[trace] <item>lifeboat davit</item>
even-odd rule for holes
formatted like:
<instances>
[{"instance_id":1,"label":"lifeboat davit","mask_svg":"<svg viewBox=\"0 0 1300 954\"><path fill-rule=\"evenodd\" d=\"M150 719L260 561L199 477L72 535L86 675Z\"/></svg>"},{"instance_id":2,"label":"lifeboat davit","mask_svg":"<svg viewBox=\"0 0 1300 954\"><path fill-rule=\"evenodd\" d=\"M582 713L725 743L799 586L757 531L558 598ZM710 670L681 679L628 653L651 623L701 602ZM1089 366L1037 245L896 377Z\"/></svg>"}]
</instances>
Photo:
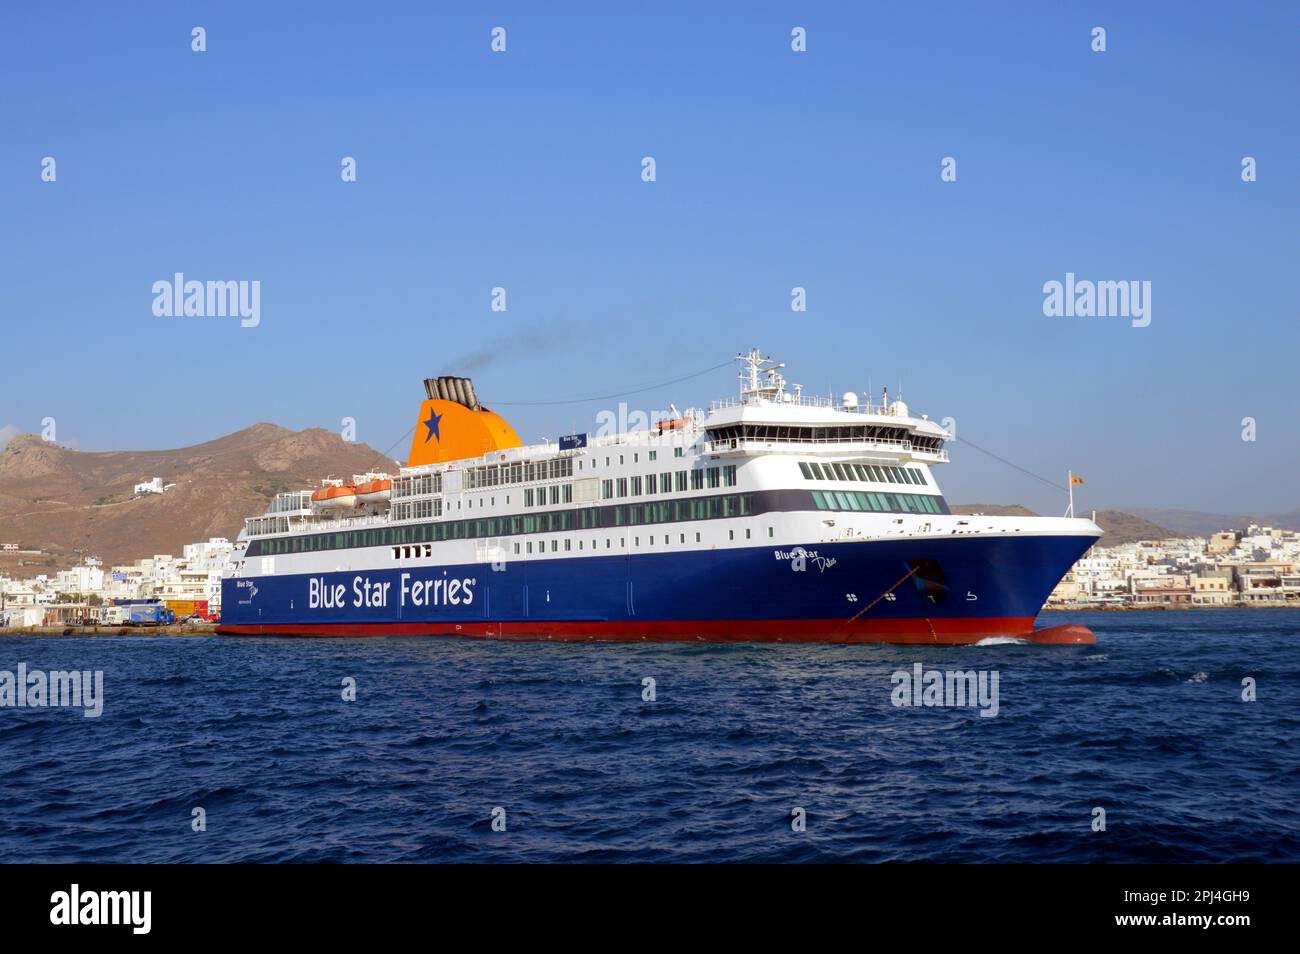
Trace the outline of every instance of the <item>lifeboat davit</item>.
<instances>
[{"instance_id":1,"label":"lifeboat davit","mask_svg":"<svg viewBox=\"0 0 1300 954\"><path fill-rule=\"evenodd\" d=\"M358 502L358 492L356 487L351 484L325 486L312 493L311 498L313 505L322 510L336 510L354 508Z\"/></svg>"},{"instance_id":2,"label":"lifeboat davit","mask_svg":"<svg viewBox=\"0 0 1300 954\"><path fill-rule=\"evenodd\" d=\"M391 480L382 478L368 481L357 485L356 490L357 499L362 503L379 503L389 500L391 496Z\"/></svg>"}]
</instances>

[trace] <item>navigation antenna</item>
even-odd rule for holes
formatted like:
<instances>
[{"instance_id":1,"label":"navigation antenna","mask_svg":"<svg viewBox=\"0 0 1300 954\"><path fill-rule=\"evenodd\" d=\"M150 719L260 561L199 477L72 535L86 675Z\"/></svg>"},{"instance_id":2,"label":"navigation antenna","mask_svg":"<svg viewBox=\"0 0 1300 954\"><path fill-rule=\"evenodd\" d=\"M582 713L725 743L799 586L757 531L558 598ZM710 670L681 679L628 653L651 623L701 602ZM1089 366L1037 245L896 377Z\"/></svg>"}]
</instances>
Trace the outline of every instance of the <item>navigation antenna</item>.
<instances>
[{"instance_id":1,"label":"navigation antenna","mask_svg":"<svg viewBox=\"0 0 1300 954\"><path fill-rule=\"evenodd\" d=\"M736 358L741 364L739 379L741 383L741 402L747 404L782 401L785 387L785 380L779 371L786 366L782 363L775 363L770 356L764 357L759 348L754 348L747 354L738 354Z\"/></svg>"}]
</instances>

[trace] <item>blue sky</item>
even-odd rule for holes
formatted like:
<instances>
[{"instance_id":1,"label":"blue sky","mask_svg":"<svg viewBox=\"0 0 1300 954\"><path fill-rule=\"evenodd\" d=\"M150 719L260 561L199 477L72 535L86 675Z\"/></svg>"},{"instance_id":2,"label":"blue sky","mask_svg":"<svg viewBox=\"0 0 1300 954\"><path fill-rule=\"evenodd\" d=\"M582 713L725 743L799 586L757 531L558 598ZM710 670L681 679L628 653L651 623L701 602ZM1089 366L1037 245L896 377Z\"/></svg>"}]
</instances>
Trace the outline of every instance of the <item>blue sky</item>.
<instances>
[{"instance_id":1,"label":"blue sky","mask_svg":"<svg viewBox=\"0 0 1300 954\"><path fill-rule=\"evenodd\" d=\"M260 421L338 429L343 416L356 418L359 439L383 451L414 425L423 376L469 370L485 403L503 410L528 441L590 427L611 401L529 408L505 405L620 392L706 368L756 344L787 362L790 378L815 391L898 387L914 410L955 419L961 437L1060 482L1070 466L1086 477L1080 507L1165 506L1230 512L1294 510L1300 462L1297 331L1297 6L1277 3L765 4L654 4L651 13L617 16L598 4L514 5L384 4L382 17L357 4L221 4L42 5L3 13L0 160L0 427L36 432L46 416L83 449L163 448L201 442ZM155 317L151 285L180 271L188 278L261 281L261 325L244 329L233 319ZM1071 271L1085 279L1151 281L1151 326L1116 319L1044 317L1042 285ZM1022 502L1048 513L1065 506L1058 493L957 443L941 478L951 501ZM699 404L735 391L731 369L627 399L634 410ZM491 28L507 28L507 53L489 51ZM807 28L808 52L790 51L791 27ZM1258 182L1241 182L1241 157L1257 158ZM340 181L342 157L358 159L358 182ZM808 311L791 312L791 287L807 288ZM489 310L492 287L506 287L508 311ZM957 158L957 182L940 181L942 157ZM190 51L193 26L206 28L208 52ZM1107 52L1090 50L1092 27L1107 29ZM57 182L40 181L44 156L57 159ZM640 180L645 155L656 158L657 182ZM1257 441L1242 441L1242 417L1257 419Z\"/></svg>"}]
</instances>

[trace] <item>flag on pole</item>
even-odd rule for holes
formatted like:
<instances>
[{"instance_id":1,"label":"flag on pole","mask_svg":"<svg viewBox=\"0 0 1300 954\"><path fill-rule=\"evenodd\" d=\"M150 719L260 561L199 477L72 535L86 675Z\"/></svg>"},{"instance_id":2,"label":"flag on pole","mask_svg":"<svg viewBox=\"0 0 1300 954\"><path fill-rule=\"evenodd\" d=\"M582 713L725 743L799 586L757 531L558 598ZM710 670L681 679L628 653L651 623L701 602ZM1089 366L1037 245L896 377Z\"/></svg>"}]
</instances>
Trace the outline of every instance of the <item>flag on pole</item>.
<instances>
[{"instance_id":1,"label":"flag on pole","mask_svg":"<svg viewBox=\"0 0 1300 954\"><path fill-rule=\"evenodd\" d=\"M1079 476L1071 474L1070 479L1071 483L1071 487L1082 485L1084 482L1083 478Z\"/></svg>"}]
</instances>

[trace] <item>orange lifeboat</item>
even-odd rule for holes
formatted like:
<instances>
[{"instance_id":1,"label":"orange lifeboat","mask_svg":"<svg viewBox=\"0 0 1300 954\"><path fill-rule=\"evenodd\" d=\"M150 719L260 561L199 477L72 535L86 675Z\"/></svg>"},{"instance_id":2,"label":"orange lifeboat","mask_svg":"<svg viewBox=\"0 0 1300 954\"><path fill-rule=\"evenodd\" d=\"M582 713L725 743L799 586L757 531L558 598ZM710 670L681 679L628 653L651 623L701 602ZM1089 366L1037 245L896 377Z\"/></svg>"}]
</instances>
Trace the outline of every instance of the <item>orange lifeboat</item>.
<instances>
[{"instance_id":1,"label":"orange lifeboat","mask_svg":"<svg viewBox=\"0 0 1300 954\"><path fill-rule=\"evenodd\" d=\"M323 510L336 510L354 508L358 502L358 488L351 484L323 486L311 495L312 504Z\"/></svg>"},{"instance_id":2,"label":"orange lifeboat","mask_svg":"<svg viewBox=\"0 0 1300 954\"><path fill-rule=\"evenodd\" d=\"M356 490L357 499L363 503L379 503L389 500L391 496L391 479L377 478L357 485Z\"/></svg>"},{"instance_id":3,"label":"orange lifeboat","mask_svg":"<svg viewBox=\"0 0 1300 954\"><path fill-rule=\"evenodd\" d=\"M689 422L689 418L678 418L661 420L657 423L659 433L680 429L686 427Z\"/></svg>"}]
</instances>

